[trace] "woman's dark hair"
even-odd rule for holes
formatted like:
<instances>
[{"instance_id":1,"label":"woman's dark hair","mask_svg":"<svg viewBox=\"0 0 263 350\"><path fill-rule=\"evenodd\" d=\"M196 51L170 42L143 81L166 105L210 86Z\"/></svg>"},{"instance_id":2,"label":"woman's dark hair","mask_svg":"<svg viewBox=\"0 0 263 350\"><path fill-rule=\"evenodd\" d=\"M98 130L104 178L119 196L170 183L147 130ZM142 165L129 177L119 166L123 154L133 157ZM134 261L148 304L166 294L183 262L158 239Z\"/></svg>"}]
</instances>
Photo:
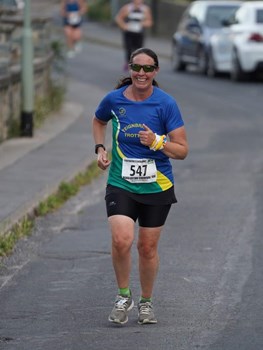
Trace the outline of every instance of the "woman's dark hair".
<instances>
[{"instance_id":1,"label":"woman's dark hair","mask_svg":"<svg viewBox=\"0 0 263 350\"><path fill-rule=\"evenodd\" d=\"M130 57L129 63L130 65L133 61L134 57L135 57L140 54L145 54L152 58L154 60L154 64L157 68L159 67L159 63L158 58L155 52L148 48L139 48L132 53ZM131 77L124 77L119 80L115 88L116 89L118 89L124 86L131 85L132 83ZM156 80L154 78L152 84L154 86L160 87L159 86Z\"/></svg>"},{"instance_id":2,"label":"woman's dark hair","mask_svg":"<svg viewBox=\"0 0 263 350\"><path fill-rule=\"evenodd\" d=\"M159 63L158 58L155 52L148 48L139 48L132 53L130 57L129 63L131 63L133 62L133 58L140 54L145 54L152 58L154 61L154 65L157 67L159 67Z\"/></svg>"}]
</instances>

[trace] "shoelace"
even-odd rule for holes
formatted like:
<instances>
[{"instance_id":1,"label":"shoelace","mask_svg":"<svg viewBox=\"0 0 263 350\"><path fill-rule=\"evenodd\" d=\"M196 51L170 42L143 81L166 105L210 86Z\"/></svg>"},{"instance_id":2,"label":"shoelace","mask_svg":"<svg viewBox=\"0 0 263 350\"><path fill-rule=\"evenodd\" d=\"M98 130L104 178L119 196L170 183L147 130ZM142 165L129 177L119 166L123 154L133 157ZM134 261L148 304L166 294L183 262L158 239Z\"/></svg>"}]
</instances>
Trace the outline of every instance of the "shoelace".
<instances>
[{"instance_id":1,"label":"shoelace","mask_svg":"<svg viewBox=\"0 0 263 350\"><path fill-rule=\"evenodd\" d=\"M150 314L152 307L150 303L146 302L147 303L144 303L139 306L139 310L141 314L146 314L146 315Z\"/></svg>"},{"instance_id":2,"label":"shoelace","mask_svg":"<svg viewBox=\"0 0 263 350\"><path fill-rule=\"evenodd\" d=\"M127 305L128 300L129 299L121 296L119 296L115 303L115 307L119 310L124 310Z\"/></svg>"}]
</instances>

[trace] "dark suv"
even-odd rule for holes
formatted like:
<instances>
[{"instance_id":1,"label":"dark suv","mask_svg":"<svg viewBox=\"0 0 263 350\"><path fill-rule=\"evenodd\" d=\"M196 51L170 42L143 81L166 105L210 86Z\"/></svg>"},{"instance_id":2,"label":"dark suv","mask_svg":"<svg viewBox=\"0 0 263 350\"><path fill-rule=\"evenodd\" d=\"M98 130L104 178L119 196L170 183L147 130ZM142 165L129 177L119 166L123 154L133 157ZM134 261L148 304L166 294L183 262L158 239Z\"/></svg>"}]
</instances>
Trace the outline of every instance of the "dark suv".
<instances>
[{"instance_id":1,"label":"dark suv","mask_svg":"<svg viewBox=\"0 0 263 350\"><path fill-rule=\"evenodd\" d=\"M208 63L210 44L210 39L212 35L223 29L225 21L232 17L242 2L240 1L226 1L216 0L214 1L196 1L189 5L183 14L178 26L177 30L174 34L172 40L172 67L174 71L181 71L185 70L188 64L195 65L201 73L206 74L208 69Z\"/></svg>"}]
</instances>

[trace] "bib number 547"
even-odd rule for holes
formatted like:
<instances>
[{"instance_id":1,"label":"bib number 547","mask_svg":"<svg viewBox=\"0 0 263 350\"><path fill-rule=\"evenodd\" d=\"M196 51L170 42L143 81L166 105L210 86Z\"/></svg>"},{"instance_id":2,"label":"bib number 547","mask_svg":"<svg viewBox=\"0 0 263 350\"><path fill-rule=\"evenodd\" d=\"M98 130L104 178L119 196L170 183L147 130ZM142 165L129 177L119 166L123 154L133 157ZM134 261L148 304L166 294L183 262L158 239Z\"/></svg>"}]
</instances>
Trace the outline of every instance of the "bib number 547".
<instances>
[{"instance_id":1,"label":"bib number 547","mask_svg":"<svg viewBox=\"0 0 263 350\"><path fill-rule=\"evenodd\" d=\"M126 180L132 183L146 183L155 182L157 178L157 171L155 161L151 159L137 159L125 158L127 159L123 159L122 170L122 177Z\"/></svg>"}]
</instances>

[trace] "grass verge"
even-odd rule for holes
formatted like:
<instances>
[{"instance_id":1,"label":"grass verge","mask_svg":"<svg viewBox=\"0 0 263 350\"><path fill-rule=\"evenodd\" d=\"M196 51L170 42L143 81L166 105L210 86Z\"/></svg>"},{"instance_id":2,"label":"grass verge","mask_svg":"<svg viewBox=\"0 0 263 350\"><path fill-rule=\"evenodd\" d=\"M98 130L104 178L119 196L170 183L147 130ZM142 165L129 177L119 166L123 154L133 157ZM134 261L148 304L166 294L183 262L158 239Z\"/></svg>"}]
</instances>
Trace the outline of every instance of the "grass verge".
<instances>
[{"instance_id":1,"label":"grass verge","mask_svg":"<svg viewBox=\"0 0 263 350\"><path fill-rule=\"evenodd\" d=\"M27 215L18 223L7 233L3 235L0 234L0 258L8 255L12 252L17 241L21 238L25 237L30 236L34 227L36 217L44 216L51 212L53 212L58 209L68 200L72 197L76 195L82 187L89 184L103 172L99 169L97 165L97 161L94 161L88 166L86 170L78 174L72 181L66 182L62 182L56 192L48 197L47 199L39 203L39 204L35 209L33 215Z\"/></svg>"},{"instance_id":2,"label":"grass verge","mask_svg":"<svg viewBox=\"0 0 263 350\"><path fill-rule=\"evenodd\" d=\"M4 236L0 236L0 257L5 256L10 253L13 249L14 246L19 239L30 235L34 226L33 220L28 217L30 216L26 216L17 224L6 234Z\"/></svg>"}]
</instances>

